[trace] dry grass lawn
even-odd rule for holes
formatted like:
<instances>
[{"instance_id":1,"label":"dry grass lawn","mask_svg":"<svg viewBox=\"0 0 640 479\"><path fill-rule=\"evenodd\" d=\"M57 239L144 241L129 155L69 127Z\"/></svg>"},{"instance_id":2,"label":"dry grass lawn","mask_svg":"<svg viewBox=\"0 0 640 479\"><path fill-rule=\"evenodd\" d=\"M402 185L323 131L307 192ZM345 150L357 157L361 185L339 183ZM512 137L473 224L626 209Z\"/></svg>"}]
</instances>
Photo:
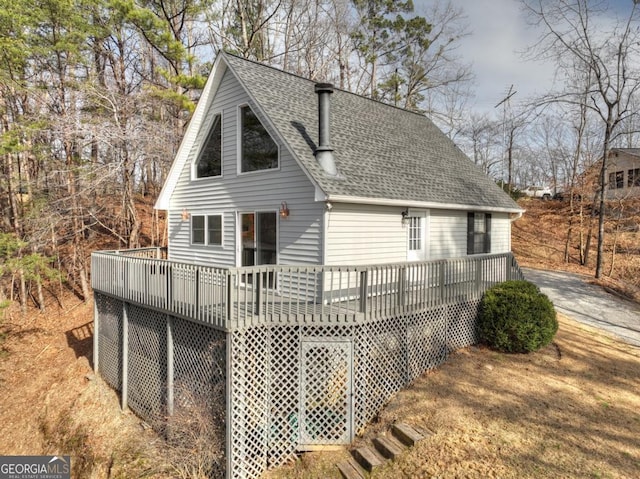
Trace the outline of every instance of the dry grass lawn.
<instances>
[{"instance_id":1,"label":"dry grass lawn","mask_svg":"<svg viewBox=\"0 0 640 479\"><path fill-rule=\"evenodd\" d=\"M527 355L507 355L474 346L455 353L440 367L423 375L409 388L397 394L380 415L379 422L371 426L356 444L386 429L396 419L430 429L434 435L370 477L379 478L640 478L640 349L618 341L607 335L560 315L560 329L553 344L541 351ZM334 464L346 456L346 451L307 454L295 464L269 473L267 478L340 478Z\"/></svg>"},{"instance_id":2,"label":"dry grass lawn","mask_svg":"<svg viewBox=\"0 0 640 479\"><path fill-rule=\"evenodd\" d=\"M530 355L505 355L474 346L452 354L447 362L416 380L411 387L396 394L355 446L399 420L431 429L435 435L377 473L373 478L636 478L640 477L640 350L561 315L559 331L553 345ZM0 356L0 454L71 454L76 478L161 478L178 477L180 462L167 462L169 453L155 434L143 428L133 413L120 411L117 395L98 378L91 377L89 341L81 344L70 342L68 333L91 319L91 305L82 305L67 313L51 313L21 324L14 322ZM296 463L265 474L268 479L340 478L335 464L349 455L347 449L337 452L311 453L303 455Z\"/></svg>"}]
</instances>

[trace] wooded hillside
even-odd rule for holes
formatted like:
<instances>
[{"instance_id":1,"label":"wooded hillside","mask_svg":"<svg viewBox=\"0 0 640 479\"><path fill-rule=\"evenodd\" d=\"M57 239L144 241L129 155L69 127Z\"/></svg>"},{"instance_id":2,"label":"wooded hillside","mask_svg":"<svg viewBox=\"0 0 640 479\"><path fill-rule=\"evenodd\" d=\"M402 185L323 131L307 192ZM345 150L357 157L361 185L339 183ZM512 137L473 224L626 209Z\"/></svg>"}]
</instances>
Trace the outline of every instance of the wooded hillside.
<instances>
[{"instance_id":1,"label":"wooded hillside","mask_svg":"<svg viewBox=\"0 0 640 479\"><path fill-rule=\"evenodd\" d=\"M553 53L559 76L565 79L559 91L518 106L506 97L492 117L469 110L474 76L455 51L467 35L464 12L441 0L427 3L391 0L0 0L0 306L10 299L44 308L43 280L72 289L80 298L89 298L89 256L97 244L125 248L162 244L164 232L160 217L150 209L162 185L215 56L220 49L385 102L424 113L434 120L489 176L517 187L545 184L557 190L577 187L583 173L592 169L608 146L637 146L638 47L639 32L632 28L640 18L635 3L622 10L608 9L609 3L574 0L531 5L526 14L551 28L555 20L573 25L596 24L588 19L614 16L626 27L559 31L552 48L541 42L538 49ZM595 45L591 52L561 50L562 39L566 45ZM603 115L611 105L622 105L604 124Z\"/></svg>"},{"instance_id":2,"label":"wooded hillside","mask_svg":"<svg viewBox=\"0 0 640 479\"><path fill-rule=\"evenodd\" d=\"M285 2L260 0L238 2L203 0L0 0L0 281L0 302L11 298L43 307L42 279L64 282L82 298L89 298L89 256L95 241L127 248L163 242L158 216L140 208L140 204L151 205L162 185L218 49L270 64L303 76L334 82L336 86L408 108L435 111L436 100L431 91L445 95L451 86L468 79L468 71L446 55L462 33L457 30L460 13L450 7L429 9L429 19L414 12L412 2L372 0L290 0Z\"/></svg>"},{"instance_id":3,"label":"wooded hillside","mask_svg":"<svg viewBox=\"0 0 640 479\"><path fill-rule=\"evenodd\" d=\"M595 268L595 254L597 230L597 215L593 214L592 203L587 201L575 200L572 213L569 201L544 201L537 199L526 198L518 200L520 205L526 210L523 217L512 223L512 248L517 259L522 266L544 269L572 271L593 276ZM604 249L604 277L600 283L623 294L640 301L640 199L629 199L622 201L608 202L605 226L606 231Z\"/></svg>"}]
</instances>

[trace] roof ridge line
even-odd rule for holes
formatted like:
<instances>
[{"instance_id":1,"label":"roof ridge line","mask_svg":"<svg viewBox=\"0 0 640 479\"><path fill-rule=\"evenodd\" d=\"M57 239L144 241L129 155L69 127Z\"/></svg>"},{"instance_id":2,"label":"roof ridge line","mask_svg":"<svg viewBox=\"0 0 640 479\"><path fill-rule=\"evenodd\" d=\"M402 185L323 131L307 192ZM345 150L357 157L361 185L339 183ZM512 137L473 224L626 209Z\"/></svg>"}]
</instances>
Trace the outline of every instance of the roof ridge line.
<instances>
[{"instance_id":1,"label":"roof ridge line","mask_svg":"<svg viewBox=\"0 0 640 479\"><path fill-rule=\"evenodd\" d=\"M274 66L252 59L246 58L226 50L220 50L218 52L259 66L268 68L277 72L286 74L295 78L315 84L316 83L321 83L321 80L314 80L295 73L290 72ZM432 122L434 121L425 114L404 108L386 103L380 100L377 100L336 86L333 84L335 90L351 95L355 96L361 99L367 100L380 105L398 110L402 112L413 114Z\"/></svg>"}]
</instances>

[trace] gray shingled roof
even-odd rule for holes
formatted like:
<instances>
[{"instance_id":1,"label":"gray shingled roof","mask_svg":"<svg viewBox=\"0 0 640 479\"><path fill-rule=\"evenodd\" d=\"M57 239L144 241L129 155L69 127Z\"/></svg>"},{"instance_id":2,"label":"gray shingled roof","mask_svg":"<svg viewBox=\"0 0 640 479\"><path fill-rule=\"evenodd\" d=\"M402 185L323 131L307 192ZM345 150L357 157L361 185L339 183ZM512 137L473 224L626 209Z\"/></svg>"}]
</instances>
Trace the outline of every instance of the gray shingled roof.
<instances>
[{"instance_id":1,"label":"gray shingled roof","mask_svg":"<svg viewBox=\"0 0 640 479\"><path fill-rule=\"evenodd\" d=\"M317 97L314 91L315 82L257 63L223 53L231 70L268 117L305 169L327 195L459 205L520 210L519 206L506 194L425 116L394 107L337 89L331 96L331 145L334 149L335 161L339 173L337 177L328 176L316 161L313 154L318 138Z\"/></svg>"}]
</instances>

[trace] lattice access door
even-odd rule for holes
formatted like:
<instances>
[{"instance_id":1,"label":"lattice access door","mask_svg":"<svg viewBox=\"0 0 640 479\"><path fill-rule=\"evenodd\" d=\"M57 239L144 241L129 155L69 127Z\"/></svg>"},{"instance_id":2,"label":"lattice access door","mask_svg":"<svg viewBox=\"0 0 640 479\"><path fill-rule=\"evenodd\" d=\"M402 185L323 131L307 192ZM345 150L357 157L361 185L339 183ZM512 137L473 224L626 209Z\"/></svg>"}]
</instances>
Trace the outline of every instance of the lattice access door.
<instances>
[{"instance_id":1,"label":"lattice access door","mask_svg":"<svg viewBox=\"0 0 640 479\"><path fill-rule=\"evenodd\" d=\"M308 338L301 341L301 390L299 436L299 448L303 450L319 445L348 444L352 441L353 420L352 415L352 344L350 340L335 338Z\"/></svg>"}]
</instances>

